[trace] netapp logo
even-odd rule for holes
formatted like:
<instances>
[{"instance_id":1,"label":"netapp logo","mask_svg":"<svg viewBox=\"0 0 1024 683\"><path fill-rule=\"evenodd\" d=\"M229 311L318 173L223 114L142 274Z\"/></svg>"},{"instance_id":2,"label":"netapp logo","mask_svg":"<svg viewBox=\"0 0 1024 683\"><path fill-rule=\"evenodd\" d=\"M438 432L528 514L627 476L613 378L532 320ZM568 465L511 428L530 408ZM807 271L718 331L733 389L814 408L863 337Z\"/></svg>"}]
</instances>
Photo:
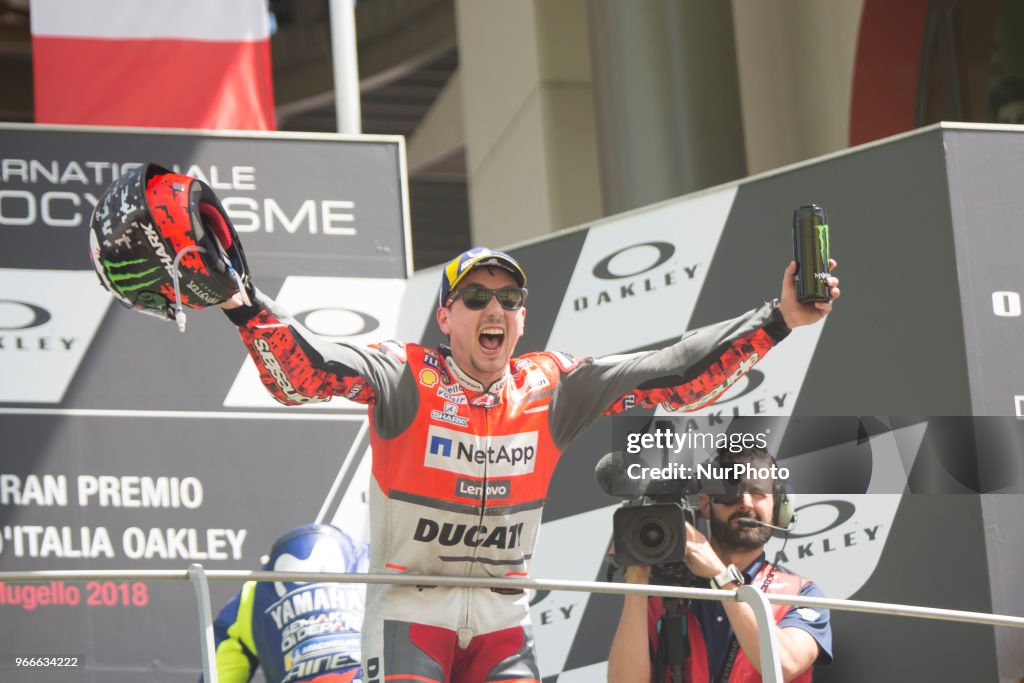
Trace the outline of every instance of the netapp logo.
<instances>
[{"instance_id":1,"label":"netapp logo","mask_svg":"<svg viewBox=\"0 0 1024 683\"><path fill-rule=\"evenodd\" d=\"M353 337L369 333L380 327L380 321L372 315L354 309L334 307L305 310L298 313L293 317L301 324L316 334L324 337L333 338Z\"/></svg>"},{"instance_id":2,"label":"netapp logo","mask_svg":"<svg viewBox=\"0 0 1024 683\"><path fill-rule=\"evenodd\" d=\"M592 269L592 274L600 280L620 281L613 286L601 289L588 295L578 296L573 299L573 310L578 312L588 309L591 305L600 306L618 300L623 300L678 284L678 273L675 266L665 266L675 254L675 246L668 242L655 241L635 244L620 249L602 258ZM682 268L690 280L695 278L698 263Z\"/></svg>"},{"instance_id":3,"label":"netapp logo","mask_svg":"<svg viewBox=\"0 0 1024 683\"><path fill-rule=\"evenodd\" d=\"M509 499L511 495L511 480L507 479L486 481L458 478L456 484L455 493L456 497L468 498L476 500L496 500Z\"/></svg>"},{"instance_id":4,"label":"netapp logo","mask_svg":"<svg viewBox=\"0 0 1024 683\"><path fill-rule=\"evenodd\" d=\"M536 460L537 431L507 435L484 437L474 436L435 426L428 429L424 465L476 477L507 477L524 475L533 472Z\"/></svg>"}]
</instances>

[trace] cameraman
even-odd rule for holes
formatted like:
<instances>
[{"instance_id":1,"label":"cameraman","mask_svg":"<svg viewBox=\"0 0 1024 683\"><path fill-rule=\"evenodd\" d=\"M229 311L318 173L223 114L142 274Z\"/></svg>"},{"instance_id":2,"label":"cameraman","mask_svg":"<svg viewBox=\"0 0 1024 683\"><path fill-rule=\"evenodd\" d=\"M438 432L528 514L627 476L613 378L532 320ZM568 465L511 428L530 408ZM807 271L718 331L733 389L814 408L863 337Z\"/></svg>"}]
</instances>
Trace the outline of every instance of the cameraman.
<instances>
[{"instance_id":1,"label":"cameraman","mask_svg":"<svg viewBox=\"0 0 1024 683\"><path fill-rule=\"evenodd\" d=\"M770 528L739 521L753 520L776 525L783 491L773 480L745 479L727 483L722 494L699 494L699 514L709 520L710 539L687 522L685 564L699 580L697 586L735 591L741 583L753 584L766 593L824 597L817 585L766 561L764 546L772 534ZM761 681L759 641L754 613L748 605L734 601L690 600L683 609L690 652L683 665L685 680L691 683L727 681L737 683ZM663 642L659 621L664 611L661 598L629 594L625 602L608 660L608 683L647 683L669 679L664 661L667 644ZM774 605L776 636L784 680L810 681L812 665L832 662L829 610ZM721 449L715 461L717 467L746 462L757 468L770 468L775 460L765 451L757 448L736 453ZM651 571L650 566L629 566L624 574L628 583L649 584ZM685 647L685 643L674 643L674 647Z\"/></svg>"}]
</instances>

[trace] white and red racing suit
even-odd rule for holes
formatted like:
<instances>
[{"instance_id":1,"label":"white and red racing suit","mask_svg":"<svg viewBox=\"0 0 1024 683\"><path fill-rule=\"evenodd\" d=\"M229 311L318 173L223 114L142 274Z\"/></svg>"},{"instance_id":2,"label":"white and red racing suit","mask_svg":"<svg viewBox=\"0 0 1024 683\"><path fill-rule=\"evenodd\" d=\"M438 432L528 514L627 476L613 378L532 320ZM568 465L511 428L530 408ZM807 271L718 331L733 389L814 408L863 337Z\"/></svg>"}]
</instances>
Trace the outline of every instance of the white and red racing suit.
<instances>
[{"instance_id":1,"label":"white and red racing suit","mask_svg":"<svg viewBox=\"0 0 1024 683\"><path fill-rule=\"evenodd\" d=\"M667 348L605 358L578 359L558 352L529 353L510 360L505 376L486 388L464 373L446 350L388 341L368 348L325 342L303 328L258 292L253 306L229 311L270 394L285 404L303 404L342 396L367 405L371 424L372 480L370 487L371 572L490 577L527 577L549 483L558 460L567 445L598 417L638 406L695 409L710 404L789 332L775 306L766 304L737 318L700 329ZM457 681L539 681L530 634L527 596L520 591L389 586L369 586L363 635L364 680Z\"/></svg>"}]
</instances>

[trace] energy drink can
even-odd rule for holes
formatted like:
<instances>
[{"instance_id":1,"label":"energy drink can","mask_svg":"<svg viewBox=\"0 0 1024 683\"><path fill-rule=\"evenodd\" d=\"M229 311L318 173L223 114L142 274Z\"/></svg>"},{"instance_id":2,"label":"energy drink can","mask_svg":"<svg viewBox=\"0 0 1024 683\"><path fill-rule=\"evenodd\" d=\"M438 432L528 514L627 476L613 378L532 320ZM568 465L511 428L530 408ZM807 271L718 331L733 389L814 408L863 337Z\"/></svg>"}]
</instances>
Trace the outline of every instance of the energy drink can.
<instances>
[{"instance_id":1,"label":"energy drink can","mask_svg":"<svg viewBox=\"0 0 1024 683\"><path fill-rule=\"evenodd\" d=\"M829 270L829 232L825 210L815 204L800 207L794 211L793 222L794 258L798 265L796 276L797 299L801 302L828 302L830 298L830 289L827 281L831 274Z\"/></svg>"}]
</instances>

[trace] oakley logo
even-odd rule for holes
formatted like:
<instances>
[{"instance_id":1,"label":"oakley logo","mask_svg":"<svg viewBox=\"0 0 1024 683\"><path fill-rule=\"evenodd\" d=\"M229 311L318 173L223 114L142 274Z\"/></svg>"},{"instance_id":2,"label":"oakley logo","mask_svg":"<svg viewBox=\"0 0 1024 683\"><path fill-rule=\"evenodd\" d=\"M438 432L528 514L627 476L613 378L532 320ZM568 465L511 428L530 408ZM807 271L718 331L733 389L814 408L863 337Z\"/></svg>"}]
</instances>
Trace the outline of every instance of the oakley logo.
<instances>
[{"instance_id":1,"label":"oakley logo","mask_svg":"<svg viewBox=\"0 0 1024 683\"><path fill-rule=\"evenodd\" d=\"M622 279L636 276L654 269L668 261L675 254L675 246L667 242L648 242L629 246L619 250L605 257L595 265L592 271L593 275L600 279ZM612 262L618 259L616 266L616 271L612 271Z\"/></svg>"},{"instance_id":2,"label":"oakley logo","mask_svg":"<svg viewBox=\"0 0 1024 683\"><path fill-rule=\"evenodd\" d=\"M790 532L790 538L803 538L823 534L843 525L853 517L856 512L856 508L853 503L843 500L830 500L811 503L800 507L795 510L797 514L803 511L807 511L817 507L833 508L835 517L832 521L821 528L810 531L805 531L802 533Z\"/></svg>"},{"instance_id":3,"label":"oakley logo","mask_svg":"<svg viewBox=\"0 0 1024 683\"><path fill-rule=\"evenodd\" d=\"M572 301L573 310L578 312L642 296L679 284L680 269L690 281L695 279L699 263L680 268L677 263L666 265L675 254L675 246L667 242L647 242L629 246L618 250L600 260L592 269L592 274L600 280L613 282L601 285L602 289L577 296Z\"/></svg>"},{"instance_id":4,"label":"oakley logo","mask_svg":"<svg viewBox=\"0 0 1024 683\"><path fill-rule=\"evenodd\" d=\"M22 330L42 326L51 320L52 316L50 312L39 306L27 302L14 300L0 300L0 330Z\"/></svg>"},{"instance_id":5,"label":"oakley logo","mask_svg":"<svg viewBox=\"0 0 1024 683\"><path fill-rule=\"evenodd\" d=\"M359 336L374 331L380 327L380 322L376 317L353 309L328 307L303 311L295 315L296 320L311 331L320 336L335 338Z\"/></svg>"},{"instance_id":6,"label":"oakley logo","mask_svg":"<svg viewBox=\"0 0 1024 683\"><path fill-rule=\"evenodd\" d=\"M70 384L112 300L111 295L98 285L95 271L69 271L0 269L0 393L0 402L59 402ZM14 297L13 292L31 292L31 301Z\"/></svg>"}]
</instances>

